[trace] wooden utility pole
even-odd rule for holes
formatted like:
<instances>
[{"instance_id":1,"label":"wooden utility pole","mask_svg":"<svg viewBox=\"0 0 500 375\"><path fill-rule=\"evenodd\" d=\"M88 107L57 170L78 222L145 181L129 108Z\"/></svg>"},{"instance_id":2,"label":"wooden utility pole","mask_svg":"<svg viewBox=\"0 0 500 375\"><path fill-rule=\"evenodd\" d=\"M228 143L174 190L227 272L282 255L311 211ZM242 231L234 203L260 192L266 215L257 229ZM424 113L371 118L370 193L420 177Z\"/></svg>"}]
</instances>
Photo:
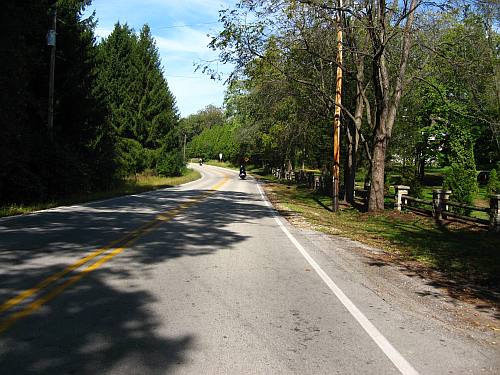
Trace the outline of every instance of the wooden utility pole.
<instances>
[{"instance_id":1,"label":"wooden utility pole","mask_svg":"<svg viewBox=\"0 0 500 375\"><path fill-rule=\"evenodd\" d=\"M47 37L47 43L51 48L50 68L49 75L49 85L48 108L48 135L50 140L53 140L53 130L54 108L54 87L55 69L56 47L56 39L57 17L57 6L54 2L51 7L52 23L52 27L49 31Z\"/></svg>"},{"instance_id":2,"label":"wooden utility pole","mask_svg":"<svg viewBox=\"0 0 500 375\"><path fill-rule=\"evenodd\" d=\"M187 136L188 135L184 134L183 151L183 161L185 165L186 162L186 140Z\"/></svg>"},{"instance_id":3,"label":"wooden utility pole","mask_svg":"<svg viewBox=\"0 0 500 375\"><path fill-rule=\"evenodd\" d=\"M333 187L332 208L335 212L339 210L339 190L340 186L339 182L340 176L340 128L341 124L340 119L341 114L342 88L342 81L343 77L342 62L343 61L342 54L342 43L343 39L342 20L341 7L342 9L343 4L342 0L339 0L339 9L337 13L337 60L336 83L335 110L334 127L333 151L334 153L333 174Z\"/></svg>"}]
</instances>

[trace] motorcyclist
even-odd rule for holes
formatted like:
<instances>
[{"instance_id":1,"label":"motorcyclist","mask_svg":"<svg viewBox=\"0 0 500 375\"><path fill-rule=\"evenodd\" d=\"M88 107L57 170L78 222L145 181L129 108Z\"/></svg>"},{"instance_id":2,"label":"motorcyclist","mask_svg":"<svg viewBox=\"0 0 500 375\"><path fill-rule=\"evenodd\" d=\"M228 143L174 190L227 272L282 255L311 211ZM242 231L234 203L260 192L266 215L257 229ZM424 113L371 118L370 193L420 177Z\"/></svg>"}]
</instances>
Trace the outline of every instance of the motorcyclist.
<instances>
[{"instance_id":1,"label":"motorcyclist","mask_svg":"<svg viewBox=\"0 0 500 375\"><path fill-rule=\"evenodd\" d=\"M203 159L201 158L199 158L199 165L201 166L203 163Z\"/></svg>"},{"instance_id":2,"label":"motorcyclist","mask_svg":"<svg viewBox=\"0 0 500 375\"><path fill-rule=\"evenodd\" d=\"M246 177L246 171L244 165L240 165L240 169L239 176L243 178Z\"/></svg>"}]
</instances>

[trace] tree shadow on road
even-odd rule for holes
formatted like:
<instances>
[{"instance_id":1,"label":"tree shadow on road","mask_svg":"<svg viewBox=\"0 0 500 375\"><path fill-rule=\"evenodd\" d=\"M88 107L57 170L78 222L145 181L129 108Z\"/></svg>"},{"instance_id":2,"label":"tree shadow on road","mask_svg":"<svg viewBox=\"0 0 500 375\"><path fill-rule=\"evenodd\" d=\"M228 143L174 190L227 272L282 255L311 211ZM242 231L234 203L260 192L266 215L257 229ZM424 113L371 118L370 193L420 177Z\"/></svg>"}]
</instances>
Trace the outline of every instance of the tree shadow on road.
<instances>
[{"instance_id":1,"label":"tree shadow on road","mask_svg":"<svg viewBox=\"0 0 500 375\"><path fill-rule=\"evenodd\" d=\"M105 373L111 370L121 373L135 373L154 374L167 373L169 368L184 361L186 352L191 349L194 343L194 336L190 335L176 337L160 336L156 331L160 322L146 309L152 298L146 291L134 291L126 292L114 289L101 280L102 272L96 271L68 290L61 296L42 308L40 312L28 317L3 334L0 340L0 359L3 374L92 374Z\"/></svg>"},{"instance_id":2,"label":"tree shadow on road","mask_svg":"<svg viewBox=\"0 0 500 375\"><path fill-rule=\"evenodd\" d=\"M220 191L209 195L206 199L182 212L177 217L138 239L136 243L101 268L90 273L55 299L47 303L37 312L19 321L7 331L0 335L0 361L5 374L43 373L50 374L93 374L111 371L119 373L168 373L169 367L181 365L186 359L186 351L195 350L196 333L175 337L160 335L158 329L162 323L153 312L154 296L147 290L135 285L118 288L112 285L117 281L126 285L132 272L142 272L146 278L150 269L175 258L209 255L221 250L230 250L248 237L230 228L235 223L253 224L259 219L273 216L271 212L261 201L259 195ZM49 275L53 275L92 251L153 220L159 213L167 212L188 199L199 197L204 191L175 192L156 191L150 194L104 202L1 221L0 258L0 297L2 302L23 290L32 287ZM11 311L0 315L0 319L6 318Z\"/></svg>"}]
</instances>

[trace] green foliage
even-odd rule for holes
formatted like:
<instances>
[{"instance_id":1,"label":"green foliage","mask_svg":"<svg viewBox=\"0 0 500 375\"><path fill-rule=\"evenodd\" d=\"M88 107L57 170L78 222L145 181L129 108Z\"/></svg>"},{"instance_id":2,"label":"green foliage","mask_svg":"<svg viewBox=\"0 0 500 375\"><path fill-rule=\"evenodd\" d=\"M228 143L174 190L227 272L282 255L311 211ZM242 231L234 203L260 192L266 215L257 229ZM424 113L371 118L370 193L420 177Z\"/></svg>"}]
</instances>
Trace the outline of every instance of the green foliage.
<instances>
[{"instance_id":1,"label":"green foliage","mask_svg":"<svg viewBox=\"0 0 500 375\"><path fill-rule=\"evenodd\" d=\"M240 155L240 148L237 139L237 135L238 125L229 121L228 123L205 129L190 142L188 148L188 155L192 158L198 158L200 157L206 160L211 159L218 159L218 154L222 152L224 160L229 160L237 163Z\"/></svg>"},{"instance_id":2,"label":"green foliage","mask_svg":"<svg viewBox=\"0 0 500 375\"><path fill-rule=\"evenodd\" d=\"M185 167L182 154L178 151L168 152L165 149L160 155L156 166L157 172L160 176L168 177L181 176L183 171Z\"/></svg>"},{"instance_id":3,"label":"green foliage","mask_svg":"<svg viewBox=\"0 0 500 375\"><path fill-rule=\"evenodd\" d=\"M410 187L410 195L414 197L421 198L422 196L422 184L420 180L417 175L417 169L413 166L408 166L403 168L402 169L402 184Z\"/></svg>"},{"instance_id":4,"label":"green foliage","mask_svg":"<svg viewBox=\"0 0 500 375\"><path fill-rule=\"evenodd\" d=\"M96 91L100 99L107 104L108 112L108 123L113 127L117 138L119 173L122 177L149 169L155 169L157 165L166 165L158 160L165 147L173 152L180 144L176 141L178 116L174 98L163 75L159 53L147 25L144 26L138 36L126 25L117 23L113 31L98 47L99 65L97 71L99 85Z\"/></svg>"},{"instance_id":5,"label":"green foliage","mask_svg":"<svg viewBox=\"0 0 500 375\"><path fill-rule=\"evenodd\" d=\"M195 114L189 115L188 117L181 120L179 132L186 136L188 142L192 140L195 136L200 134L204 130L215 126L222 125L225 121L225 116L224 111L220 108L213 105L208 105L203 109L199 111Z\"/></svg>"},{"instance_id":6,"label":"green foliage","mask_svg":"<svg viewBox=\"0 0 500 375\"><path fill-rule=\"evenodd\" d=\"M500 192L500 183L496 169L492 169L489 175L488 182L486 188L486 192L489 194L499 194Z\"/></svg>"},{"instance_id":7,"label":"green foliage","mask_svg":"<svg viewBox=\"0 0 500 375\"><path fill-rule=\"evenodd\" d=\"M477 194L478 188L476 178L476 171L472 169L466 169L463 165L456 163L452 163L449 172L448 171L444 184L444 188L452 190L452 200L458 202L468 204L472 204L475 196Z\"/></svg>"},{"instance_id":8,"label":"green foliage","mask_svg":"<svg viewBox=\"0 0 500 375\"><path fill-rule=\"evenodd\" d=\"M54 124L52 132L47 129L47 89L50 55L45 38L47 28L51 23L50 0L23 0L3 3L0 21L4 28L0 36L0 54L2 62L0 66L0 165L0 204L21 203L59 199L69 195L113 188L119 179L157 166L160 150L167 148L172 151L178 148L177 129L178 116L174 99L163 76L158 52L148 27L144 27L138 35L126 25L117 24L112 34L97 46L94 34L94 16L84 19L82 15L85 7L90 4L90 0L61 0L57 2L57 43L56 58Z\"/></svg>"},{"instance_id":9,"label":"green foliage","mask_svg":"<svg viewBox=\"0 0 500 375\"><path fill-rule=\"evenodd\" d=\"M54 126L50 135L47 126L47 89L50 55L44 36L51 19L49 12L51 1L25 0L3 3L0 21L4 29L0 36L0 54L2 62L0 69L0 107L0 203L18 203L45 200L79 191L102 188L111 185L115 174L113 135L105 121L106 107L92 94L97 82L94 73L97 63L93 31L95 23L93 18L83 19L80 13L89 1L69 0L58 2L58 29L54 102Z\"/></svg>"},{"instance_id":10,"label":"green foliage","mask_svg":"<svg viewBox=\"0 0 500 375\"><path fill-rule=\"evenodd\" d=\"M444 181L444 187L448 189L452 190L452 200L462 203L471 204L473 201L478 191L477 174L475 163L473 148L473 140L470 131L464 123L449 125L449 159L451 167Z\"/></svg>"}]
</instances>

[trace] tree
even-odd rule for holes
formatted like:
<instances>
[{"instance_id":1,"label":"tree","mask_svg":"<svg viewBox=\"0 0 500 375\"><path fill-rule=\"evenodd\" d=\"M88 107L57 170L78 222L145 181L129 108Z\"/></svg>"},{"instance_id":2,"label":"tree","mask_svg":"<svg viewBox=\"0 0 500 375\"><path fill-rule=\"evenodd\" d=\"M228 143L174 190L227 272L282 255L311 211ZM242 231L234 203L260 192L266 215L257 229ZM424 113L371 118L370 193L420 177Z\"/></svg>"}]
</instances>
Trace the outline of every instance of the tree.
<instances>
[{"instance_id":1,"label":"tree","mask_svg":"<svg viewBox=\"0 0 500 375\"><path fill-rule=\"evenodd\" d=\"M214 126L221 125L225 122L225 115L223 109L212 105L208 105L203 109L199 110L196 114L192 114L185 118L181 120L179 132L186 135L188 141L192 139L195 136L200 134L204 129L210 128Z\"/></svg>"},{"instance_id":2,"label":"tree","mask_svg":"<svg viewBox=\"0 0 500 375\"><path fill-rule=\"evenodd\" d=\"M148 26L144 26L138 36L126 25L117 23L113 31L99 46L99 66L97 74L99 79L98 96L108 107L108 122L114 129L117 140L121 175L126 176L132 173L138 173L147 168L156 169L158 165L166 165L160 158L168 158L168 164L179 159L169 155L179 149L178 115L174 97L170 91L161 67L160 56ZM171 168L162 168L163 171L178 171L182 165Z\"/></svg>"},{"instance_id":3,"label":"tree","mask_svg":"<svg viewBox=\"0 0 500 375\"><path fill-rule=\"evenodd\" d=\"M161 147L165 142L169 142L168 137L176 138L171 133L178 124L179 118L174 98L163 75L159 53L154 40L152 36L148 25L144 25L139 35L136 48L137 67L138 75L136 79L139 85L138 100L138 111L136 115L136 122L134 128L134 137L139 140L144 147L154 149ZM172 144L172 147L177 146Z\"/></svg>"},{"instance_id":4,"label":"tree","mask_svg":"<svg viewBox=\"0 0 500 375\"><path fill-rule=\"evenodd\" d=\"M498 177L498 175L496 169L492 169L489 176L488 181L486 188L487 193L490 194L496 194L500 193L500 183Z\"/></svg>"},{"instance_id":5,"label":"tree","mask_svg":"<svg viewBox=\"0 0 500 375\"><path fill-rule=\"evenodd\" d=\"M50 1L39 1L23 0L4 4L1 15L2 30L0 44L2 63L0 74L1 89L0 100L2 108L0 115L0 194L2 202L25 202L48 199L73 193L106 187L113 182L114 150L107 126L104 121L105 109L92 93L96 82L93 72L96 65L93 30L94 18L82 19L82 10L90 1L67 0L58 2L58 29L55 89L55 115L53 140L46 132L48 67L49 57L45 36L51 21L49 15Z\"/></svg>"},{"instance_id":6,"label":"tree","mask_svg":"<svg viewBox=\"0 0 500 375\"><path fill-rule=\"evenodd\" d=\"M342 112L356 124L353 140L357 139L364 105L366 109L373 134L371 138L371 188L369 206L371 211L384 209L384 183L385 157L405 83L406 69L410 52L413 23L416 10L421 3L417 0L406 1L399 7L394 7L382 0L348 3L342 8L328 2L310 1L284 2L276 0L241 1L235 9L223 12L221 20L226 28L212 40L211 46L221 51L220 56L223 62L231 61L236 64L235 76L255 57L264 58L262 51L269 36L284 41L283 51L293 51L291 47L298 39L303 46L302 50L316 57L317 66L320 79L311 79L289 74L295 81L314 88L325 102L327 109L336 104L332 94L324 87L326 69L320 68L323 63L336 63L336 59L316 49L310 47L309 38L303 36L310 31L332 26L338 12L348 14L350 21L346 21L347 17L342 17L342 23L337 27L343 27L352 34L348 37L353 58L357 80L357 98L354 112L342 105ZM364 80L365 62L371 69L370 85L373 91L370 96L366 94L367 84ZM328 38L316 39L316 43L335 44L335 39ZM256 21L250 24L246 13L253 13ZM389 51L394 62L389 61Z\"/></svg>"}]
</instances>

